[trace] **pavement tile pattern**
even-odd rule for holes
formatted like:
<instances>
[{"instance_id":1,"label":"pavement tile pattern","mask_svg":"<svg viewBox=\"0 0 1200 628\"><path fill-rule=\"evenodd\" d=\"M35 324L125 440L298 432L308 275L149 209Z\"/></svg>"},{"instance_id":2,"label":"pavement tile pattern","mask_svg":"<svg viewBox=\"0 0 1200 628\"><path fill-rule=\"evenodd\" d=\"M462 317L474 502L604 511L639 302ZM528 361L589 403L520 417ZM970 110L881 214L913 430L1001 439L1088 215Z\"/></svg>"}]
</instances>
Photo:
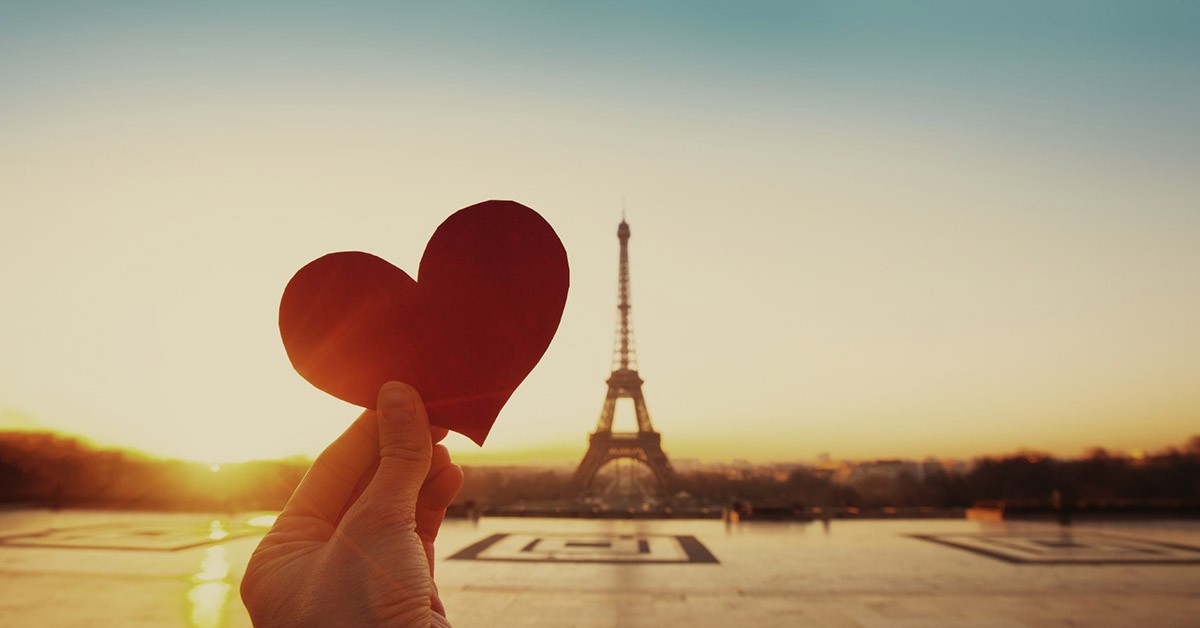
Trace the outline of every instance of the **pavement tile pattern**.
<instances>
[{"instance_id":1,"label":"pavement tile pattern","mask_svg":"<svg viewBox=\"0 0 1200 628\"><path fill-rule=\"evenodd\" d=\"M1146 564L1159 565L1182 564L1200 564L1200 547L1176 543L1147 540L1112 534L1051 530L1008 534L912 534L911 537L928 541L1016 564L1047 565L1123 565Z\"/></svg>"},{"instance_id":2,"label":"pavement tile pattern","mask_svg":"<svg viewBox=\"0 0 1200 628\"><path fill-rule=\"evenodd\" d=\"M947 520L833 521L829 526L804 522L624 521L485 518L479 521L447 520L438 539L437 583L453 624L460 628L523 626L587 627L696 626L899 627L1200 626L1200 565L1194 561L1200 542L1200 522L1078 524L1066 529L1051 524ZM238 596L241 574L270 517L251 514L178 515L112 512L0 510L0 626L245 628L251 625ZM695 560L697 546L713 560Z\"/></svg>"},{"instance_id":3,"label":"pavement tile pattern","mask_svg":"<svg viewBox=\"0 0 1200 628\"><path fill-rule=\"evenodd\" d=\"M637 534L601 534L580 532L571 534L557 533L503 533L490 535L450 556L450 560L512 561L557 563L566 562L616 563L682 563L713 564L719 562L702 543L691 535Z\"/></svg>"}]
</instances>

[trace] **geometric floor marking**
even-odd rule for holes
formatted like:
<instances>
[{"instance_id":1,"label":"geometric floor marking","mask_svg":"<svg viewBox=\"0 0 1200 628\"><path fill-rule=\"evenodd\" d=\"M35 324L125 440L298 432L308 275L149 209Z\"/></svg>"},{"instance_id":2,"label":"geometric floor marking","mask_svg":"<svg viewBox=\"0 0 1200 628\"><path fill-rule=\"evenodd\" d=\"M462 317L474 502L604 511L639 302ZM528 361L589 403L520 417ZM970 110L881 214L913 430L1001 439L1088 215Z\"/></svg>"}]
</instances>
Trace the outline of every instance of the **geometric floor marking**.
<instances>
[{"instance_id":1,"label":"geometric floor marking","mask_svg":"<svg viewBox=\"0 0 1200 628\"><path fill-rule=\"evenodd\" d=\"M0 537L0 547L62 548L67 549L102 549L144 551L175 551L214 544L249 535L262 534L263 530L248 526L230 530L215 521L206 526L201 523L169 522L119 523L60 528Z\"/></svg>"},{"instance_id":2,"label":"geometric floor marking","mask_svg":"<svg viewBox=\"0 0 1200 628\"><path fill-rule=\"evenodd\" d=\"M712 564L719 563L711 552L693 536L645 534L569 534L503 533L490 536L461 550L448 558L454 560L504 561L540 563L623 563L646 564L682 564L691 563Z\"/></svg>"},{"instance_id":3,"label":"geometric floor marking","mask_svg":"<svg viewBox=\"0 0 1200 628\"><path fill-rule=\"evenodd\" d=\"M908 536L1015 564L1056 565L1125 565L1148 564L1160 565L1181 564L1200 564L1200 548L1182 544L1147 540L1093 532L1052 531L1003 534L912 534Z\"/></svg>"}]
</instances>

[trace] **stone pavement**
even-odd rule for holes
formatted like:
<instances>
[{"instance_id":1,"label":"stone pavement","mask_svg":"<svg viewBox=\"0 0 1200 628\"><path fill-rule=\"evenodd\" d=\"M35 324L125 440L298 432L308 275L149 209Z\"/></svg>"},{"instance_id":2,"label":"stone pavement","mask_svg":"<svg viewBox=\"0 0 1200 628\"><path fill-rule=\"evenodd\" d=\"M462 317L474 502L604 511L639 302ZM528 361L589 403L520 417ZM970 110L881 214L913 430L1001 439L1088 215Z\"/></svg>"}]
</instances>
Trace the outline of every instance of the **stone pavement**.
<instances>
[{"instance_id":1,"label":"stone pavement","mask_svg":"<svg viewBox=\"0 0 1200 628\"><path fill-rule=\"evenodd\" d=\"M718 521L620 521L487 518L478 522L447 521L438 544L437 578L453 624L460 627L507 626L1200 626L1200 527L1193 522L1117 526L1079 525L1064 531L1050 524L1010 524L944 520L834 521L827 532L820 523L745 523L728 527ZM236 593L243 568L267 520L142 513L0 511L0 626L141 626L242 627L250 625Z\"/></svg>"}]
</instances>

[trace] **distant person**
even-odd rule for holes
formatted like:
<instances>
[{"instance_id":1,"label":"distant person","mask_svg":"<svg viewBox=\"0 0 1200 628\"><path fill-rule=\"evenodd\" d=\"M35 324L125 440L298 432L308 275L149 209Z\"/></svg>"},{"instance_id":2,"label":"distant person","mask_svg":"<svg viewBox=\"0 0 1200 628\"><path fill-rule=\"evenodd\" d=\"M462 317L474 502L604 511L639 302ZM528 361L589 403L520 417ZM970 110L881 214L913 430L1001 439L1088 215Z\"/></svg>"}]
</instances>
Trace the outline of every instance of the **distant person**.
<instances>
[{"instance_id":1,"label":"distant person","mask_svg":"<svg viewBox=\"0 0 1200 628\"><path fill-rule=\"evenodd\" d=\"M1061 489L1055 489L1052 493L1051 498L1052 504L1056 514L1057 520L1060 526L1067 526L1071 525L1071 501L1066 492Z\"/></svg>"},{"instance_id":2,"label":"distant person","mask_svg":"<svg viewBox=\"0 0 1200 628\"><path fill-rule=\"evenodd\" d=\"M434 542L446 510L463 484L463 471L451 462L446 446L435 444L446 436L446 429L430 427L425 408L417 392L405 383L389 382L381 387L376 411L366 411L318 457L251 558L241 584L241 595L255 626L449 626L433 577Z\"/></svg>"},{"instance_id":3,"label":"distant person","mask_svg":"<svg viewBox=\"0 0 1200 628\"><path fill-rule=\"evenodd\" d=\"M734 499L729 506L723 509L723 518L726 523L738 523L740 520L740 511L738 502Z\"/></svg>"},{"instance_id":4,"label":"distant person","mask_svg":"<svg viewBox=\"0 0 1200 628\"><path fill-rule=\"evenodd\" d=\"M465 515L476 525L481 517L481 509L473 498L464 502Z\"/></svg>"}]
</instances>

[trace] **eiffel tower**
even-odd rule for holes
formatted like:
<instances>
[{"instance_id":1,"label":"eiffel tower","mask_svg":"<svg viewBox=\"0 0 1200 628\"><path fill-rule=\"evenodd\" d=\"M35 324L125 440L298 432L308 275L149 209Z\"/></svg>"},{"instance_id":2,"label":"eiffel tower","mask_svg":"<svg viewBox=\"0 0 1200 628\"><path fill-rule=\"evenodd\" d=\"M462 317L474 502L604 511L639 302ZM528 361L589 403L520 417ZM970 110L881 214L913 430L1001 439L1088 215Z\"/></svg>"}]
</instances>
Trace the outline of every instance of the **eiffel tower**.
<instances>
[{"instance_id":1,"label":"eiffel tower","mask_svg":"<svg viewBox=\"0 0 1200 628\"><path fill-rule=\"evenodd\" d=\"M573 480L575 495L586 495L598 471L608 462L623 458L634 459L646 465L654 474L662 496L671 496L676 484L675 472L661 446L661 435L653 429L642 391L643 381L638 374L630 322L630 302L628 248L630 229L623 216L617 233L620 244L618 302L619 323L613 357L613 371L607 381L608 389L596 431L590 435L589 448L576 471ZM632 399L637 421L637 432L613 432L612 427L617 399Z\"/></svg>"}]
</instances>

